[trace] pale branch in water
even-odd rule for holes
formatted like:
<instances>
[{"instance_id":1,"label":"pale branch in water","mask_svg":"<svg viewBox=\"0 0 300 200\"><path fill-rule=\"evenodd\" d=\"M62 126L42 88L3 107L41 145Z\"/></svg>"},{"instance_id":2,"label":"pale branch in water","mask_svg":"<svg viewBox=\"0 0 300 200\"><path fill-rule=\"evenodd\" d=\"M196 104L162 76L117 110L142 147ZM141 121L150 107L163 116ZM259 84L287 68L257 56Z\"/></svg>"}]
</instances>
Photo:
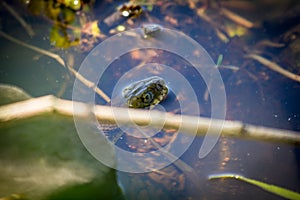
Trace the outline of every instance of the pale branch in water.
<instances>
[{"instance_id":1,"label":"pale branch in water","mask_svg":"<svg viewBox=\"0 0 300 200\"><path fill-rule=\"evenodd\" d=\"M280 66L274 62L271 61L259 55L253 54L249 54L244 57L249 58L250 58L257 61L270 69L279 73L285 76L286 77L298 82L300 82L300 76L284 69Z\"/></svg>"},{"instance_id":2,"label":"pale branch in water","mask_svg":"<svg viewBox=\"0 0 300 200\"><path fill-rule=\"evenodd\" d=\"M58 55L49 51L30 45L24 42L14 38L5 33L1 31L0 32L0 36L1 36L17 44L25 47L39 53L43 55L45 55L54 59L60 64L64 67L68 69L74 76L86 86L89 88L90 88L103 98L106 102L110 102L110 98L99 88L92 82L88 80L79 73L76 70L69 66L65 64L64 60Z\"/></svg>"},{"instance_id":3,"label":"pale branch in water","mask_svg":"<svg viewBox=\"0 0 300 200\"><path fill-rule=\"evenodd\" d=\"M224 32L223 34L224 30L221 31L222 27L221 27L212 19L205 13L205 9L201 8L198 8L196 12L199 17L203 20L210 24L214 29L216 33L216 34L219 38L219 39L225 43L229 42L229 39L225 33Z\"/></svg>"},{"instance_id":4,"label":"pale branch in water","mask_svg":"<svg viewBox=\"0 0 300 200\"><path fill-rule=\"evenodd\" d=\"M225 8L221 8L221 14L222 14L226 17L234 22L247 28L253 28L255 26L254 23L249 20L248 20L237 14Z\"/></svg>"},{"instance_id":5,"label":"pale branch in water","mask_svg":"<svg viewBox=\"0 0 300 200\"><path fill-rule=\"evenodd\" d=\"M0 107L0 123L8 122L16 120L53 112L59 113L65 116L74 116L80 118L87 118L93 111L98 121L104 121L115 124L116 123L130 126L131 125L147 125L151 127L162 127L165 129L175 129L187 134L197 134L197 136L204 136L207 132L208 129L213 130L221 130L221 134L224 136L268 142L285 143L296 145L300 145L300 133L294 131L270 128L259 126L250 125L239 121L231 121L205 118L201 117L184 115L177 115L154 110L148 111L136 109L120 108L96 105L92 111L91 106L83 103L60 99L53 96L45 96L11 104Z\"/></svg>"},{"instance_id":6,"label":"pale branch in water","mask_svg":"<svg viewBox=\"0 0 300 200\"><path fill-rule=\"evenodd\" d=\"M3 0L2 4L5 8L5 9L11 13L11 15L13 15L16 19L24 28L28 34L29 36L33 37L35 34L33 30L29 24L27 24L25 20L10 6L5 2Z\"/></svg>"}]
</instances>

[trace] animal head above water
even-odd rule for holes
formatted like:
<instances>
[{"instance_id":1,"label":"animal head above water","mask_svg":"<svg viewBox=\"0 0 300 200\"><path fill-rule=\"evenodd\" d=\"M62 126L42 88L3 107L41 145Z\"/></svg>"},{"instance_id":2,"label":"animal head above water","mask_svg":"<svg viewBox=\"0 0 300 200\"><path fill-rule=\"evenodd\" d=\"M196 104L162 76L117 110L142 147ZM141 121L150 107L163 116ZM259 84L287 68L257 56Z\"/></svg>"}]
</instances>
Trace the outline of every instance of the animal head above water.
<instances>
[{"instance_id":1,"label":"animal head above water","mask_svg":"<svg viewBox=\"0 0 300 200\"><path fill-rule=\"evenodd\" d=\"M145 108L156 105L162 101L164 99L165 99L168 93L168 88L166 85L165 81L160 77L156 76L153 76L148 78L132 83L123 90L123 96L126 100L127 104L128 107L133 108Z\"/></svg>"}]
</instances>

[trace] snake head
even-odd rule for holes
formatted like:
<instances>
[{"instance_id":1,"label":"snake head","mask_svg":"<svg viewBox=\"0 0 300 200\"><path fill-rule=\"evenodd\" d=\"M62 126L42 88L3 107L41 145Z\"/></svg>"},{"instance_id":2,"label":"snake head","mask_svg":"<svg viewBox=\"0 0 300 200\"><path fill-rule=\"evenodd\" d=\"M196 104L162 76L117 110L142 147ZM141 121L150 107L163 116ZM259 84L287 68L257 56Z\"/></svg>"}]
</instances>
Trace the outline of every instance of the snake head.
<instances>
[{"instance_id":1,"label":"snake head","mask_svg":"<svg viewBox=\"0 0 300 200\"><path fill-rule=\"evenodd\" d=\"M166 97L168 93L168 88L166 85L165 81L160 77L156 76L153 76L148 78L132 83L123 90L123 96L126 100L128 108L147 108L156 105L166 98Z\"/></svg>"}]
</instances>

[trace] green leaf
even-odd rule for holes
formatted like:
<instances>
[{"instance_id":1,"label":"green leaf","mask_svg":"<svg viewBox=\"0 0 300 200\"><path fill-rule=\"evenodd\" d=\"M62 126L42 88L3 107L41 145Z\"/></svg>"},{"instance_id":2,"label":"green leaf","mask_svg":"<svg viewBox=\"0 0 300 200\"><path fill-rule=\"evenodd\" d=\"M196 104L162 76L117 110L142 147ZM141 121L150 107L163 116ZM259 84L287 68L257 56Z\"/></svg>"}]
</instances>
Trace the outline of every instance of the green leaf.
<instances>
[{"instance_id":1,"label":"green leaf","mask_svg":"<svg viewBox=\"0 0 300 200\"><path fill-rule=\"evenodd\" d=\"M293 200L299 200L300 198L300 194L296 192L274 185L266 183L259 181L253 179L247 178L243 176L235 174L222 174L218 175L213 175L209 176L209 180L213 179L228 178L240 180L256 186L264 190L282 197Z\"/></svg>"},{"instance_id":2,"label":"green leaf","mask_svg":"<svg viewBox=\"0 0 300 200\"><path fill-rule=\"evenodd\" d=\"M218 57L218 58L217 62L216 67L220 67L222 63L223 59L223 54L220 54Z\"/></svg>"}]
</instances>

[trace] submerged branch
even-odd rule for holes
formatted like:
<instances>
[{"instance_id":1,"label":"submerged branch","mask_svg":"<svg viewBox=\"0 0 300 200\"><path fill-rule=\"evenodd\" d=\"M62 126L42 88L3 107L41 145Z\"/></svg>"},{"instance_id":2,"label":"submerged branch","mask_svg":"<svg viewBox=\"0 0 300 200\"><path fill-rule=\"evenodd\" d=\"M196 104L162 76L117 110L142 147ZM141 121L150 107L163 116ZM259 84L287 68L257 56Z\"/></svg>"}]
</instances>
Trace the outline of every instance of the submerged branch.
<instances>
[{"instance_id":1,"label":"submerged branch","mask_svg":"<svg viewBox=\"0 0 300 200\"><path fill-rule=\"evenodd\" d=\"M5 2L3 0L2 4L4 8L5 6L5 9L11 13L11 15L13 15L16 19L24 28L28 34L28 35L32 37L36 34L35 33L30 25L26 23L26 22L14 9Z\"/></svg>"},{"instance_id":2,"label":"submerged branch","mask_svg":"<svg viewBox=\"0 0 300 200\"><path fill-rule=\"evenodd\" d=\"M225 8L223 8L222 7L221 12L223 15L236 23L241 25L247 28L253 28L255 25L251 21L246 19L241 16L240 16L237 14Z\"/></svg>"},{"instance_id":3,"label":"submerged branch","mask_svg":"<svg viewBox=\"0 0 300 200\"><path fill-rule=\"evenodd\" d=\"M116 123L130 126L131 125L147 125L153 127L162 127L165 129L175 129L188 134L195 134L195 129L197 136L204 136L207 132L208 129L219 130L221 126L221 134L224 136L270 142L284 143L300 145L300 133L294 131L270 128L259 126L250 125L239 121L232 121L212 119L194 116L182 115L176 115L154 110L149 111L134 109L120 108L116 108L108 106L103 106L97 105L94 109L95 116L100 121L106 121L114 124ZM8 122L54 112L59 113L65 116L74 116L80 118L85 118L89 116L91 112L91 106L83 103L60 99L53 96L45 96L11 104L0 107L0 123Z\"/></svg>"},{"instance_id":4,"label":"submerged branch","mask_svg":"<svg viewBox=\"0 0 300 200\"><path fill-rule=\"evenodd\" d=\"M285 76L286 77L298 82L300 82L300 76L284 69L280 66L274 62L271 61L259 55L255 54L249 54L244 57L249 58L250 58L255 60L259 62L264 65L270 69L279 73Z\"/></svg>"},{"instance_id":5,"label":"submerged branch","mask_svg":"<svg viewBox=\"0 0 300 200\"><path fill-rule=\"evenodd\" d=\"M30 45L24 42L14 38L7 34L1 31L0 32L0 36L1 36L17 44L25 47L54 59L62 66L66 68L80 81L86 86L89 88L90 88L103 98L106 102L110 102L110 98L99 88L92 82L88 80L79 73L76 70L69 66L65 64L64 60L58 55L49 51Z\"/></svg>"},{"instance_id":6,"label":"submerged branch","mask_svg":"<svg viewBox=\"0 0 300 200\"><path fill-rule=\"evenodd\" d=\"M200 8L201 9L197 9L197 15L203 20L210 24L213 28L216 33L216 34L219 38L219 39L225 43L229 42L229 38L227 37L225 33L223 33L220 29L221 27L213 20L206 14L204 9Z\"/></svg>"}]
</instances>

